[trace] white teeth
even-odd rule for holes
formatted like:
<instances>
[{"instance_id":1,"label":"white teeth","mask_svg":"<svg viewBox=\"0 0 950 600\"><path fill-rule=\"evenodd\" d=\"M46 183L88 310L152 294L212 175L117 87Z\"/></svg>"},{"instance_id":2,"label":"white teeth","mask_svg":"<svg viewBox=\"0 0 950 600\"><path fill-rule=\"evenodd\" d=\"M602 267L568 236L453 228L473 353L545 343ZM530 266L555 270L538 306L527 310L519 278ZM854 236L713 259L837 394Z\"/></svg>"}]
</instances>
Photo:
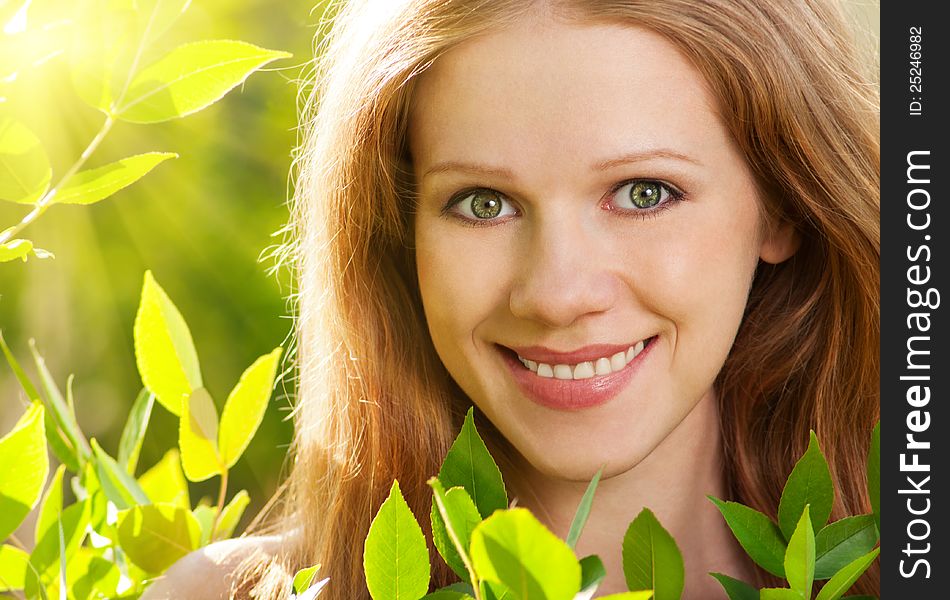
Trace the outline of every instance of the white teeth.
<instances>
[{"instance_id":1,"label":"white teeth","mask_svg":"<svg viewBox=\"0 0 950 600\"><path fill-rule=\"evenodd\" d=\"M519 356L518 358L527 368L541 377L554 378L565 380L574 379L584 379L606 375L622 370L644 350L645 344L642 340L634 345L609 357L602 357L592 361L586 361L576 365L539 363Z\"/></svg>"},{"instance_id":2,"label":"white teeth","mask_svg":"<svg viewBox=\"0 0 950 600\"><path fill-rule=\"evenodd\" d=\"M573 379L583 379L590 378L594 376L594 368L592 362L584 362L579 364L574 368L573 373Z\"/></svg>"},{"instance_id":3,"label":"white teeth","mask_svg":"<svg viewBox=\"0 0 950 600\"><path fill-rule=\"evenodd\" d=\"M623 352L619 352L610 357L611 369L615 372L621 370L625 366L626 362L625 353Z\"/></svg>"}]
</instances>

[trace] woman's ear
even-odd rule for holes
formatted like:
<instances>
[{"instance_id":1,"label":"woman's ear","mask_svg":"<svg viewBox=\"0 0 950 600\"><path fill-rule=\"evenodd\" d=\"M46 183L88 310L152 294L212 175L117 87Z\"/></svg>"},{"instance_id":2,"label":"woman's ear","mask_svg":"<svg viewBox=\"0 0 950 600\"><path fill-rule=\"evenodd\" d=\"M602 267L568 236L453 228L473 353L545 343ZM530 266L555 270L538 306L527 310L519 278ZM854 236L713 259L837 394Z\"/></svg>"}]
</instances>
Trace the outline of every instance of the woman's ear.
<instances>
[{"instance_id":1,"label":"woman's ear","mask_svg":"<svg viewBox=\"0 0 950 600\"><path fill-rule=\"evenodd\" d=\"M799 249L801 242L801 237L792 223L784 221L774 225L769 225L766 229L763 241L760 250L760 259L768 264L778 264L790 258Z\"/></svg>"}]
</instances>

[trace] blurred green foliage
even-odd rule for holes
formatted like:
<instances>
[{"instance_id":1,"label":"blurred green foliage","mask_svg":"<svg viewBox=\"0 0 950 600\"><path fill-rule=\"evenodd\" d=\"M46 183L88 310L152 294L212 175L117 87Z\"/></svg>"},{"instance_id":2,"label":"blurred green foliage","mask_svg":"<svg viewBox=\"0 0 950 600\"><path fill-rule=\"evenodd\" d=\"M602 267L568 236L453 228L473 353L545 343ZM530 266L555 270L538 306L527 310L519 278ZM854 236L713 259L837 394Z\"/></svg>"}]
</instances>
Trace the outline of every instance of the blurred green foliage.
<instances>
[{"instance_id":1,"label":"blurred green foliage","mask_svg":"<svg viewBox=\"0 0 950 600\"><path fill-rule=\"evenodd\" d=\"M133 154L157 150L178 153L181 157L155 170L146 179L93 206L55 206L25 232L27 238L56 255L55 259L0 264L0 328L16 354L28 357L28 339L33 338L61 387L72 373L80 426L108 448L116 448L124 421L141 386L132 345L132 327L144 270L153 270L193 328L208 388L228 389L263 348L272 348L286 340L291 328L286 301L290 282L289 273L267 274L272 262L261 258L282 238L271 236L286 222L291 152L296 142L297 82L312 55L312 39L322 11L311 4L208 0L195 3L158 43L162 52L194 39L240 39L293 53L296 58L271 65L211 108L183 119L149 126L117 124L86 167L97 167ZM68 75L65 55L56 55L0 84L0 114L13 114L39 137L53 164L54 177L68 168L103 123L103 115L79 102ZM278 389L255 440L231 474L232 489L247 488L253 501L244 518L254 515L275 489L293 428L286 419L290 400ZM155 411L142 450L141 469L156 463L177 440L177 420L165 411ZM22 411L24 396L8 369L0 369L0 431L9 430ZM71 16L74 0L36 0L28 6L28 21L48 24ZM0 222L3 228L20 220L28 207L0 202ZM215 483L192 484L192 497L215 496Z\"/></svg>"}]
</instances>

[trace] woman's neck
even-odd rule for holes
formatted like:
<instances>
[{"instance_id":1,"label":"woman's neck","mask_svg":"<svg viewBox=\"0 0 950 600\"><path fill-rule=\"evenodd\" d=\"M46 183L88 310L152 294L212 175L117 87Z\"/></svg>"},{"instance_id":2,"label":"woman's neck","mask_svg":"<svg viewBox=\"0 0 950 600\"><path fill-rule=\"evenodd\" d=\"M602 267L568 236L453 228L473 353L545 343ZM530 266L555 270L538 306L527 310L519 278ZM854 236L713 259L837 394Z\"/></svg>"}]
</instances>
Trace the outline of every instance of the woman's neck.
<instances>
[{"instance_id":1,"label":"woman's neck","mask_svg":"<svg viewBox=\"0 0 950 600\"><path fill-rule=\"evenodd\" d=\"M707 494L722 498L727 495L722 466L722 451L717 403L714 392L710 392L701 400L690 414L642 461L630 470L601 481L598 486L589 518L576 547L578 557L596 553L605 565L607 576L599 589L600 595L626 591L621 558L622 539L629 524L643 508L649 508L675 539L684 558L686 577L683 600L704 600L726 597L719 585L707 572L721 572L750 581L753 575L751 567L715 506L706 498ZM514 473L504 474L516 493L518 505L529 509L559 537L565 538L587 483L548 477L519 460Z\"/></svg>"}]
</instances>

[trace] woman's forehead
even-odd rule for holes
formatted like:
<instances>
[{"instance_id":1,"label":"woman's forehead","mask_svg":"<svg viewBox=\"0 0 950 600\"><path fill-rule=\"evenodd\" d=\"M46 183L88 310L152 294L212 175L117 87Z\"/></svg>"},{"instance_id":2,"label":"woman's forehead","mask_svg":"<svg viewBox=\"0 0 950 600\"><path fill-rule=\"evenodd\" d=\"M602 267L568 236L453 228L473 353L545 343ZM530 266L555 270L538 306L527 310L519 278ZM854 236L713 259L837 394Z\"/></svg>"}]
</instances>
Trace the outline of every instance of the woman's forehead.
<instances>
[{"instance_id":1,"label":"woman's forehead","mask_svg":"<svg viewBox=\"0 0 950 600\"><path fill-rule=\"evenodd\" d=\"M410 112L410 147L416 168L426 170L440 160L484 162L489 159L508 164L556 164L563 161L596 164L626 154L661 149L702 161L703 156L738 152L720 119L715 102L702 76L672 43L646 28L606 23L570 22L531 14L510 27L470 39L444 53L418 80Z\"/></svg>"}]
</instances>

